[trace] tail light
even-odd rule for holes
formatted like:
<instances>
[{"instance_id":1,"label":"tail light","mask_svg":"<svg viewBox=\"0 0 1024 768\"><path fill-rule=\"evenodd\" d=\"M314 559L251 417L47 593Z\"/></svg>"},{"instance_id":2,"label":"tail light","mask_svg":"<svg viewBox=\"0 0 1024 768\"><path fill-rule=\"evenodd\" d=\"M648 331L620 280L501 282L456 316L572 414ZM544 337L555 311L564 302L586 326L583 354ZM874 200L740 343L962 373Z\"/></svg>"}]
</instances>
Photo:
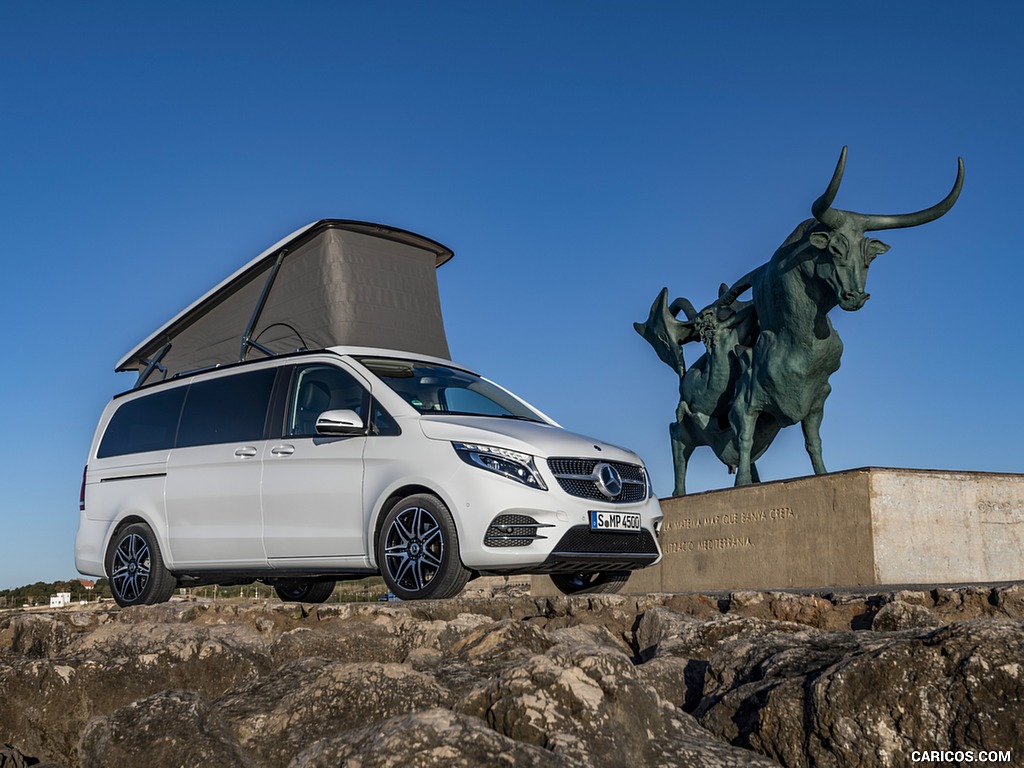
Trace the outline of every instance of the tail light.
<instances>
[{"instance_id":1,"label":"tail light","mask_svg":"<svg viewBox=\"0 0 1024 768\"><path fill-rule=\"evenodd\" d=\"M80 511L85 511L85 500L86 480L86 476L88 467L86 465L83 470L82 480L80 494Z\"/></svg>"}]
</instances>

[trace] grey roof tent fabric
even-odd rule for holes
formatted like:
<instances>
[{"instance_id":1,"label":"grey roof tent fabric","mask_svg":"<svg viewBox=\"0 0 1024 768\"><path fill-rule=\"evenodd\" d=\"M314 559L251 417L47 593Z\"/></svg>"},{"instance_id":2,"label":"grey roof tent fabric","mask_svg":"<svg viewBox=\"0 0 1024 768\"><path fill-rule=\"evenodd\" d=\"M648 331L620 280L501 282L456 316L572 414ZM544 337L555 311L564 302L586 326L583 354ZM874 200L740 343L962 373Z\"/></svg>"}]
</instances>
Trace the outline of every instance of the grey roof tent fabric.
<instances>
[{"instance_id":1,"label":"grey roof tent fabric","mask_svg":"<svg viewBox=\"0 0 1024 768\"><path fill-rule=\"evenodd\" d=\"M139 345L119 362L115 371L142 371L167 342L171 344L161 360L167 377L201 368L239 361L243 339L270 273L282 250L286 252L250 338L275 354L340 345L382 347L450 358L442 317L435 269L452 257L454 252L439 243L407 231L363 222L329 219L315 222L289 235L211 290ZM251 348L246 358L263 357L263 353Z\"/></svg>"}]
</instances>

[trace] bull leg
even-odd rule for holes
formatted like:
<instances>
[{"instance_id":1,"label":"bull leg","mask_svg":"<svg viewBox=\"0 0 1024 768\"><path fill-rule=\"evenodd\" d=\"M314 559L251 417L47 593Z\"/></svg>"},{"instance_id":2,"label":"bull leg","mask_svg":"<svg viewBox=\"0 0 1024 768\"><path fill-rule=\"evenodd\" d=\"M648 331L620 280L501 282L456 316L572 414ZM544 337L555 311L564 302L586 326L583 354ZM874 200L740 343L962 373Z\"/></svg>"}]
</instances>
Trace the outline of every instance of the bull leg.
<instances>
[{"instance_id":1,"label":"bull leg","mask_svg":"<svg viewBox=\"0 0 1024 768\"><path fill-rule=\"evenodd\" d=\"M738 456L737 467L736 486L751 484L753 467L752 454L754 431L758 413L740 412L737 407L741 404L736 400L730 413L730 423L735 435Z\"/></svg>"},{"instance_id":2,"label":"bull leg","mask_svg":"<svg viewBox=\"0 0 1024 768\"><path fill-rule=\"evenodd\" d=\"M810 458L813 470L816 475L825 474L827 471L824 464L822 454L822 445L820 435L820 429L824 412L823 408L825 399L831 390L831 386L826 383L821 397L815 406L801 423L806 449Z\"/></svg>"},{"instance_id":3,"label":"bull leg","mask_svg":"<svg viewBox=\"0 0 1024 768\"><path fill-rule=\"evenodd\" d=\"M685 439L685 432L680 422L672 422L669 428L674 464L675 482L673 496L680 496L685 495L685 480L687 463L695 448L692 444Z\"/></svg>"},{"instance_id":4,"label":"bull leg","mask_svg":"<svg viewBox=\"0 0 1024 768\"><path fill-rule=\"evenodd\" d=\"M735 350L740 372L739 377L729 410L728 419L733 435L734 444L737 456L737 467L736 486L752 484L753 476L753 446L756 423L760 415L759 407L755 403L754 393L756 386L753 377L753 349L737 346ZM771 340L771 332L767 332L758 339L759 347L763 339Z\"/></svg>"},{"instance_id":5,"label":"bull leg","mask_svg":"<svg viewBox=\"0 0 1024 768\"><path fill-rule=\"evenodd\" d=\"M758 471L756 467L756 463L751 462L750 469L751 467L751 477L752 483L757 484L761 482Z\"/></svg>"}]
</instances>

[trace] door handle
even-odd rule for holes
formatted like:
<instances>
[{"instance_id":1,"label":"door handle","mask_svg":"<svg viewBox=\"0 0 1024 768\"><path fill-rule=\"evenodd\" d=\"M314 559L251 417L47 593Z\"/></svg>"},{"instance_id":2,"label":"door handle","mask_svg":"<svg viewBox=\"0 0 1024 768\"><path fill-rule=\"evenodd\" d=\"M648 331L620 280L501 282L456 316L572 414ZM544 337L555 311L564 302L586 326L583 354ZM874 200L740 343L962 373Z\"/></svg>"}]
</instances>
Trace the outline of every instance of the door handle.
<instances>
[{"instance_id":1,"label":"door handle","mask_svg":"<svg viewBox=\"0 0 1024 768\"><path fill-rule=\"evenodd\" d=\"M284 444L282 445L274 446L271 450L271 454L277 456L285 456L293 454L295 450L294 445Z\"/></svg>"},{"instance_id":2,"label":"door handle","mask_svg":"<svg viewBox=\"0 0 1024 768\"><path fill-rule=\"evenodd\" d=\"M258 452L257 448L253 446L243 446L236 449L234 452L235 457L245 459L255 457Z\"/></svg>"}]
</instances>

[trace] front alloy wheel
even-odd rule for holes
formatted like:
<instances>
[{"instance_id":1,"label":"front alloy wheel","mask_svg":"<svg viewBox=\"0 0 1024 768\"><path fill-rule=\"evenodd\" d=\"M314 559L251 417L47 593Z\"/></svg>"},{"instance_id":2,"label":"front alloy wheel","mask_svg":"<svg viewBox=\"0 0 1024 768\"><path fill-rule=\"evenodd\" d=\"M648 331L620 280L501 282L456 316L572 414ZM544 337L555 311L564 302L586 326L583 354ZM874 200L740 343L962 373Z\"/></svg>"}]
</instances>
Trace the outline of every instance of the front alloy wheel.
<instances>
[{"instance_id":1,"label":"front alloy wheel","mask_svg":"<svg viewBox=\"0 0 1024 768\"><path fill-rule=\"evenodd\" d=\"M383 577L389 589L402 600L451 597L461 592L471 574L461 564L456 528L450 513L438 497L427 494L418 494L403 499L393 506L384 521L378 538L377 559Z\"/></svg>"}]
</instances>

